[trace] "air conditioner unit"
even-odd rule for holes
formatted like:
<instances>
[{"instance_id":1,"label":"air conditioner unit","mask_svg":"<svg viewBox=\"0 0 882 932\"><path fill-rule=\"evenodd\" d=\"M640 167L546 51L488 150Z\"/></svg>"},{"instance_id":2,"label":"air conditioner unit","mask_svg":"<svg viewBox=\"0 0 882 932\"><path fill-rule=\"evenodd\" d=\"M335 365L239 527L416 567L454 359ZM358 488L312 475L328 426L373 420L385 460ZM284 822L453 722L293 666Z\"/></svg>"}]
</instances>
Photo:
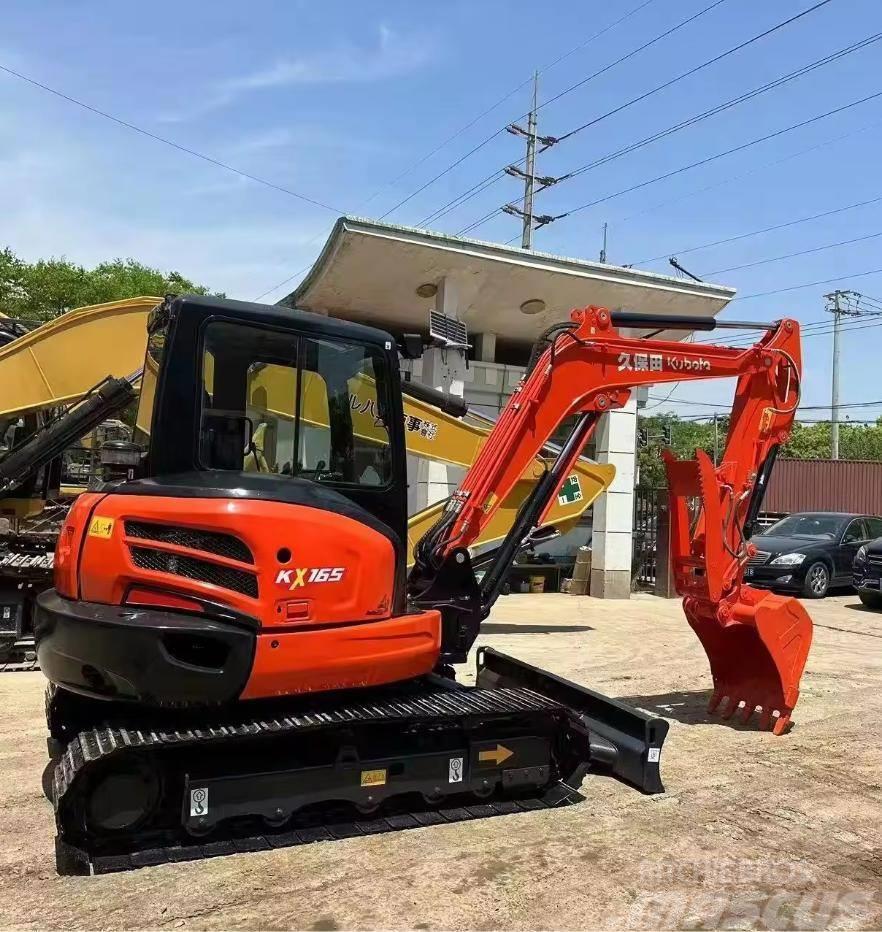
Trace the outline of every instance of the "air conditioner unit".
<instances>
[{"instance_id":1,"label":"air conditioner unit","mask_svg":"<svg viewBox=\"0 0 882 932\"><path fill-rule=\"evenodd\" d=\"M429 334L432 344L446 348L465 350L469 348L467 327L465 323L436 310L429 310Z\"/></svg>"}]
</instances>

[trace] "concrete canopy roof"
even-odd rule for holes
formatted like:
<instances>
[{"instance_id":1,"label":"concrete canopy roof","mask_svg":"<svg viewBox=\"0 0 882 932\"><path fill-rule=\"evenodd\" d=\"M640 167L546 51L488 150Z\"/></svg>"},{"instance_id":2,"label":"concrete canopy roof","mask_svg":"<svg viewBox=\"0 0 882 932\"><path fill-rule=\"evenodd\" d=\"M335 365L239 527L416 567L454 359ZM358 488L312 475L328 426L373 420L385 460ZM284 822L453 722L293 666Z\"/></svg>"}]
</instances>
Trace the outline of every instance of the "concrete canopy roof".
<instances>
[{"instance_id":1,"label":"concrete canopy roof","mask_svg":"<svg viewBox=\"0 0 882 932\"><path fill-rule=\"evenodd\" d=\"M435 306L435 297L420 297L415 291L420 285L454 281L458 312L472 333L490 332L515 343L531 344L548 325L568 319L571 309L591 304L640 312L706 316L717 315L734 296L733 288L610 265L574 259L346 216L336 222L320 255L300 286L280 303L382 327L393 332L427 332L428 311ZM533 314L521 312L521 304L534 298L545 302L545 311ZM667 338L680 339L684 331L666 333Z\"/></svg>"}]
</instances>

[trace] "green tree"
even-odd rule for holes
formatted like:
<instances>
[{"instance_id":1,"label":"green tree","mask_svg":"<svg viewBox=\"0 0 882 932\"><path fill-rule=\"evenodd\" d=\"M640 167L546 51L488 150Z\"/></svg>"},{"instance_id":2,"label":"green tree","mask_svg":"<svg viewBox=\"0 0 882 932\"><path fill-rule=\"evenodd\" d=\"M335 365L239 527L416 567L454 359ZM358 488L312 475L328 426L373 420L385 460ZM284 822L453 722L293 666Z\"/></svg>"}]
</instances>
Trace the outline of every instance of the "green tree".
<instances>
[{"instance_id":1,"label":"green tree","mask_svg":"<svg viewBox=\"0 0 882 932\"><path fill-rule=\"evenodd\" d=\"M693 458L697 449L703 449L713 459L715 452L715 435L713 422L680 419L676 414L662 414L650 416L640 416L638 420L638 450L639 484L645 488L662 488L667 484L661 454L664 449L670 448L678 458ZM723 451L729 417L718 417L716 429L716 446L718 455Z\"/></svg>"},{"instance_id":2,"label":"green tree","mask_svg":"<svg viewBox=\"0 0 882 932\"><path fill-rule=\"evenodd\" d=\"M0 250L0 309L12 307L14 303L20 300L24 293L24 286L25 264L15 256L9 247Z\"/></svg>"},{"instance_id":3,"label":"green tree","mask_svg":"<svg viewBox=\"0 0 882 932\"><path fill-rule=\"evenodd\" d=\"M167 293L209 293L208 289L189 280L176 271L165 273L145 265L132 258L110 260L89 269L61 257L27 263L17 257L8 247L0 253L0 311L17 319L45 321L58 316L73 308L144 295L162 296Z\"/></svg>"},{"instance_id":4,"label":"green tree","mask_svg":"<svg viewBox=\"0 0 882 932\"><path fill-rule=\"evenodd\" d=\"M682 419L673 414L639 416L638 423L638 457L640 486L646 488L660 488L667 485L661 453L667 446L680 458L692 458L697 447L703 449L713 458L715 445L713 422ZM831 427L829 422L813 423L801 423L797 421L793 426L790 437L781 450L781 457L801 459L829 459L831 454ZM882 416L873 424L857 424L841 423L840 428L840 455L842 459L882 461ZM719 456L723 453L729 417L718 417L716 446Z\"/></svg>"}]
</instances>

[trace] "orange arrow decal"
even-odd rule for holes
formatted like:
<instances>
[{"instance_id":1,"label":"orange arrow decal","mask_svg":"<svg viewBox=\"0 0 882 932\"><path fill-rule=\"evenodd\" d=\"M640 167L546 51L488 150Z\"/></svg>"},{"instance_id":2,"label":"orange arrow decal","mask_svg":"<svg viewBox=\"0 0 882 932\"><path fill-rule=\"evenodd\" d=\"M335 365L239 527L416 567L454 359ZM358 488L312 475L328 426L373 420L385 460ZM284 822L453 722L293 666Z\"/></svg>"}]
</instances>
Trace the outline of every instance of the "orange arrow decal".
<instances>
[{"instance_id":1,"label":"orange arrow decal","mask_svg":"<svg viewBox=\"0 0 882 932\"><path fill-rule=\"evenodd\" d=\"M485 750L479 751L478 758L480 762L491 762L499 766L513 756L513 751L497 743L495 749Z\"/></svg>"}]
</instances>

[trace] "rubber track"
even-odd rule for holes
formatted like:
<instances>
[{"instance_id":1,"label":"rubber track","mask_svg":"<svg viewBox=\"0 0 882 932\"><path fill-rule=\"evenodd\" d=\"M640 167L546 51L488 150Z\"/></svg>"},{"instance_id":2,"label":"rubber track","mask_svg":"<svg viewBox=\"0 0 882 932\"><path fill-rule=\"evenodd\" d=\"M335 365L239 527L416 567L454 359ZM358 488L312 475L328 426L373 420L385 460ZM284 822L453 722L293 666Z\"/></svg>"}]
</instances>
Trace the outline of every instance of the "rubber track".
<instances>
[{"instance_id":1,"label":"rubber track","mask_svg":"<svg viewBox=\"0 0 882 932\"><path fill-rule=\"evenodd\" d=\"M352 822L341 822L277 833L220 840L203 844L175 845L145 849L126 854L96 856L90 859L86 853L56 840L58 862L69 865L65 872L103 874L179 862L206 859L240 853L271 850L302 845L441 825L470 820L562 807L579 802L583 798L580 794L558 783L540 797L515 800L501 800L466 806L396 813L384 818ZM77 865L79 869L70 870L71 865Z\"/></svg>"},{"instance_id":2,"label":"rubber track","mask_svg":"<svg viewBox=\"0 0 882 932\"><path fill-rule=\"evenodd\" d=\"M256 737L298 734L330 726L353 723L428 722L472 716L484 717L518 712L565 711L559 703L527 688L486 689L453 687L420 692L370 704L358 704L308 713L182 730L135 729L109 726L83 731L68 744L54 771L53 798L56 814L66 793L85 768L125 750L183 747ZM401 813L372 821L347 822L274 834L269 834L183 846L176 845L119 855L89 857L87 853L57 840L59 862L77 862L81 869L96 873L124 870L155 864L302 844L310 842L406 829L561 805L582 798L567 787L553 785L543 798L501 801L469 806Z\"/></svg>"}]
</instances>

